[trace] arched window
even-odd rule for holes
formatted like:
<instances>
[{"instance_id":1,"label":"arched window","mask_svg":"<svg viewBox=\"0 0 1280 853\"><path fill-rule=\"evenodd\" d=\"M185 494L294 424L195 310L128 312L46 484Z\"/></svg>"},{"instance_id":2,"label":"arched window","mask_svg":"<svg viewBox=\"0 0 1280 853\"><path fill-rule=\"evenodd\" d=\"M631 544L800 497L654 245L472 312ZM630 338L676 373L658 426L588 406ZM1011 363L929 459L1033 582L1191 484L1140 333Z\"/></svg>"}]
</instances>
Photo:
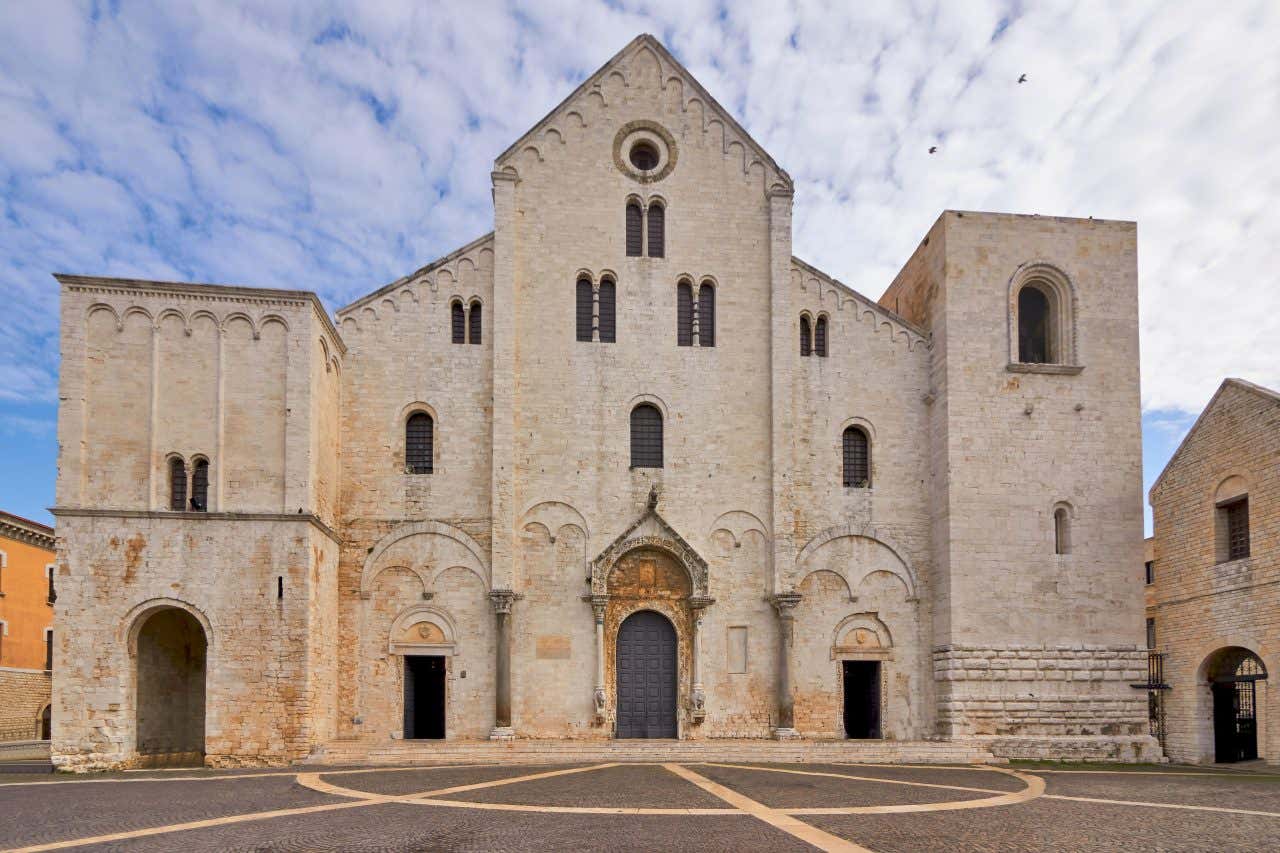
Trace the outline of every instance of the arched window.
<instances>
[{"instance_id":1,"label":"arched window","mask_svg":"<svg viewBox=\"0 0 1280 853\"><path fill-rule=\"evenodd\" d=\"M45 705L41 712L39 726L39 740L51 740L51 705Z\"/></svg>"},{"instance_id":2,"label":"arched window","mask_svg":"<svg viewBox=\"0 0 1280 853\"><path fill-rule=\"evenodd\" d=\"M700 284L697 314L699 341L701 347L715 347L715 290L713 285L708 282Z\"/></svg>"},{"instance_id":3,"label":"arched window","mask_svg":"<svg viewBox=\"0 0 1280 853\"><path fill-rule=\"evenodd\" d=\"M419 411L412 414L406 421L406 443L405 458L406 472L413 474L429 474L433 472L433 419L428 413Z\"/></svg>"},{"instance_id":4,"label":"arched window","mask_svg":"<svg viewBox=\"0 0 1280 853\"><path fill-rule=\"evenodd\" d=\"M815 325L814 344L814 352L816 356L825 357L828 355L827 346L827 335L828 321L826 316L821 316L817 318Z\"/></svg>"},{"instance_id":5,"label":"arched window","mask_svg":"<svg viewBox=\"0 0 1280 853\"><path fill-rule=\"evenodd\" d=\"M648 208L648 256L652 258L659 258L664 257L665 234L665 209L659 202L652 202Z\"/></svg>"},{"instance_id":6,"label":"arched window","mask_svg":"<svg viewBox=\"0 0 1280 853\"><path fill-rule=\"evenodd\" d=\"M611 343L616 341L616 283L610 278L606 277L601 280L598 292L598 329L600 342Z\"/></svg>"},{"instance_id":7,"label":"arched window","mask_svg":"<svg viewBox=\"0 0 1280 853\"><path fill-rule=\"evenodd\" d=\"M692 346L693 310L692 284L686 281L680 281L677 286L677 340L678 346Z\"/></svg>"},{"instance_id":8,"label":"arched window","mask_svg":"<svg viewBox=\"0 0 1280 853\"><path fill-rule=\"evenodd\" d=\"M1059 506L1054 512L1054 532L1055 554L1060 555L1070 554L1070 517L1067 508Z\"/></svg>"},{"instance_id":9,"label":"arched window","mask_svg":"<svg viewBox=\"0 0 1280 853\"><path fill-rule=\"evenodd\" d=\"M1023 363L1049 363L1054 360L1051 350L1050 322L1051 318L1050 301L1046 293L1034 285L1023 286L1018 295L1018 315L1019 361Z\"/></svg>"},{"instance_id":10,"label":"arched window","mask_svg":"<svg viewBox=\"0 0 1280 853\"><path fill-rule=\"evenodd\" d=\"M208 459L198 458L194 464L192 480L191 508L196 511L204 512L208 510L209 466Z\"/></svg>"},{"instance_id":11,"label":"arched window","mask_svg":"<svg viewBox=\"0 0 1280 853\"><path fill-rule=\"evenodd\" d=\"M465 343L465 312L461 301L456 300L451 303L451 321L452 343L457 344L461 344Z\"/></svg>"},{"instance_id":12,"label":"arched window","mask_svg":"<svg viewBox=\"0 0 1280 853\"><path fill-rule=\"evenodd\" d=\"M593 341L593 288L592 283L587 277L581 277L576 283L576 340L588 342Z\"/></svg>"},{"instance_id":13,"label":"arched window","mask_svg":"<svg viewBox=\"0 0 1280 853\"><path fill-rule=\"evenodd\" d=\"M628 203L626 207L626 224L625 228L626 246L626 255L630 257L637 257L642 255L643 230L643 213L640 204L634 201Z\"/></svg>"},{"instance_id":14,"label":"arched window","mask_svg":"<svg viewBox=\"0 0 1280 853\"><path fill-rule=\"evenodd\" d=\"M631 439L631 468L663 468L663 422L661 413L655 406L643 402L632 410L630 419Z\"/></svg>"},{"instance_id":15,"label":"arched window","mask_svg":"<svg viewBox=\"0 0 1280 853\"><path fill-rule=\"evenodd\" d=\"M802 315L800 319L800 355L807 358L811 353L811 329L809 317Z\"/></svg>"},{"instance_id":16,"label":"arched window","mask_svg":"<svg viewBox=\"0 0 1280 853\"><path fill-rule=\"evenodd\" d=\"M848 426L843 433L843 487L865 488L870 486L870 452L868 434L859 426Z\"/></svg>"},{"instance_id":17,"label":"arched window","mask_svg":"<svg viewBox=\"0 0 1280 853\"><path fill-rule=\"evenodd\" d=\"M184 459L175 456L169 460L170 511L182 511L186 509L187 501L187 474Z\"/></svg>"},{"instance_id":18,"label":"arched window","mask_svg":"<svg viewBox=\"0 0 1280 853\"><path fill-rule=\"evenodd\" d=\"M482 304L477 300L470 302L468 320L468 340L470 344L482 344Z\"/></svg>"}]
</instances>

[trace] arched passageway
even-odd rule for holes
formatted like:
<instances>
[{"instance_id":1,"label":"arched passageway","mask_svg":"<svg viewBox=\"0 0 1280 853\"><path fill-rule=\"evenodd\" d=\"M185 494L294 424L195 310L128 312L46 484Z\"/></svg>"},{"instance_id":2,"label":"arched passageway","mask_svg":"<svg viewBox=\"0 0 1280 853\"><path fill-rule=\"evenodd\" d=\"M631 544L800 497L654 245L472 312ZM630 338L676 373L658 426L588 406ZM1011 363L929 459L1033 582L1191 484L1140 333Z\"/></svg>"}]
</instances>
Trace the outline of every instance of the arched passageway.
<instances>
[{"instance_id":1,"label":"arched passageway","mask_svg":"<svg viewBox=\"0 0 1280 853\"><path fill-rule=\"evenodd\" d=\"M677 734L676 714L677 690L677 646L675 629L667 618L652 610L641 610L627 617L619 628L616 646L617 700L617 738L675 738Z\"/></svg>"},{"instance_id":2,"label":"arched passageway","mask_svg":"<svg viewBox=\"0 0 1280 853\"><path fill-rule=\"evenodd\" d=\"M1214 741L1214 761L1221 763L1255 760L1260 757L1260 736L1264 694L1258 685L1268 677L1265 668L1258 656L1246 648L1234 646L1220 649L1207 658L1205 666L1212 698L1212 714Z\"/></svg>"},{"instance_id":3,"label":"arched passageway","mask_svg":"<svg viewBox=\"0 0 1280 853\"><path fill-rule=\"evenodd\" d=\"M137 635L136 679L137 751L143 765L203 764L205 743L205 685L207 640L202 626L189 612L169 606L147 616Z\"/></svg>"}]
</instances>

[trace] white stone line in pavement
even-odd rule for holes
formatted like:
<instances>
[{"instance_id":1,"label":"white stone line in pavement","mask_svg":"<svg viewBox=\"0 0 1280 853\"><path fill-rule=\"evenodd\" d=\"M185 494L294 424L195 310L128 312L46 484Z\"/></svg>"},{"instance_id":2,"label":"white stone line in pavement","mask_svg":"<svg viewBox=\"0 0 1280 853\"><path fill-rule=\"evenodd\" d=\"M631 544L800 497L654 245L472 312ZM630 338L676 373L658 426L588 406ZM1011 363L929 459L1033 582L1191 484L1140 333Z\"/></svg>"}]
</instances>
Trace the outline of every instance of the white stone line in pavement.
<instances>
[{"instance_id":1,"label":"white stone line in pavement","mask_svg":"<svg viewBox=\"0 0 1280 853\"><path fill-rule=\"evenodd\" d=\"M1253 778L1280 778L1280 774L1266 774L1241 771L1132 771L1124 770L1074 770L1034 769L1026 772L1059 774L1066 775L1149 775L1173 777Z\"/></svg>"},{"instance_id":2,"label":"white stone line in pavement","mask_svg":"<svg viewBox=\"0 0 1280 853\"><path fill-rule=\"evenodd\" d=\"M1219 813L1237 814L1280 818L1280 812L1253 810L1186 804L1132 801L1060 795L1044 795L1044 799L1050 799L1126 806L1203 811Z\"/></svg>"},{"instance_id":3,"label":"white stone line in pavement","mask_svg":"<svg viewBox=\"0 0 1280 853\"><path fill-rule=\"evenodd\" d=\"M771 772L796 775L824 777L917 787L995 794L1010 793L1002 790L917 782L876 777L859 776L821 771L803 771L780 768L713 762L699 762L700 766L708 766L740 769L763 772Z\"/></svg>"},{"instance_id":4,"label":"white stone line in pavement","mask_svg":"<svg viewBox=\"0 0 1280 853\"><path fill-rule=\"evenodd\" d=\"M787 813L773 809L742 794L710 780L686 767L677 764L670 763L662 765L669 771L746 813L821 850L845 853L872 853L872 851L799 820Z\"/></svg>"},{"instance_id":5,"label":"white stone line in pavement","mask_svg":"<svg viewBox=\"0 0 1280 853\"><path fill-rule=\"evenodd\" d=\"M300 774L296 769L282 771L200 776L145 778L69 779L38 782L18 782L0 783L0 787L17 786L118 783L221 781L238 779L278 777L293 778ZM470 764L424 765L334 770L302 771L324 775L344 775L370 773L463 769L504 766L501 762L486 762Z\"/></svg>"}]
</instances>

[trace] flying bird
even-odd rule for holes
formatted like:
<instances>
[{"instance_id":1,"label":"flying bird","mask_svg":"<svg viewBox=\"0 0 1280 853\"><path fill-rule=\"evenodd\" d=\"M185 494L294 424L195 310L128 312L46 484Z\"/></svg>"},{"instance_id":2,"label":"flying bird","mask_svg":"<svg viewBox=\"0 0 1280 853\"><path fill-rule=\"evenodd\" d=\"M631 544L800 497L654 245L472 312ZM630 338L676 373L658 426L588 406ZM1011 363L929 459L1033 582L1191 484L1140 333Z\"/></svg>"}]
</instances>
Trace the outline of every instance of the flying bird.
<instances>
[{"instance_id":1,"label":"flying bird","mask_svg":"<svg viewBox=\"0 0 1280 853\"><path fill-rule=\"evenodd\" d=\"M1026 74L1022 73L1016 82L1020 84L1027 82L1028 79Z\"/></svg>"},{"instance_id":2,"label":"flying bird","mask_svg":"<svg viewBox=\"0 0 1280 853\"><path fill-rule=\"evenodd\" d=\"M930 154L934 154L937 150L937 146L931 146L928 150L929 155Z\"/></svg>"}]
</instances>

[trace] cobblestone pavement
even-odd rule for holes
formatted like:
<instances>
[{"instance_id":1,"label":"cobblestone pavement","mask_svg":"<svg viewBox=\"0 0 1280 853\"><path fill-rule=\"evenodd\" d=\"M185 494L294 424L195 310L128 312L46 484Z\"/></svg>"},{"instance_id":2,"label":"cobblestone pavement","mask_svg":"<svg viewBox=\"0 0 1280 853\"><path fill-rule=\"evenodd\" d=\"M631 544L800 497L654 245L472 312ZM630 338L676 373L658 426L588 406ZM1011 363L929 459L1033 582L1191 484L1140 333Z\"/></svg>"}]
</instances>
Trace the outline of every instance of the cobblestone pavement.
<instances>
[{"instance_id":1,"label":"cobblestone pavement","mask_svg":"<svg viewBox=\"0 0 1280 853\"><path fill-rule=\"evenodd\" d=\"M0 848L26 850L359 850L805 850L888 851L1280 850L1280 773L1240 773L1211 769L1015 765L1000 767L669 763L531 766L487 765L357 769L310 767L271 771L182 771L39 777L0 774Z\"/></svg>"}]
</instances>

